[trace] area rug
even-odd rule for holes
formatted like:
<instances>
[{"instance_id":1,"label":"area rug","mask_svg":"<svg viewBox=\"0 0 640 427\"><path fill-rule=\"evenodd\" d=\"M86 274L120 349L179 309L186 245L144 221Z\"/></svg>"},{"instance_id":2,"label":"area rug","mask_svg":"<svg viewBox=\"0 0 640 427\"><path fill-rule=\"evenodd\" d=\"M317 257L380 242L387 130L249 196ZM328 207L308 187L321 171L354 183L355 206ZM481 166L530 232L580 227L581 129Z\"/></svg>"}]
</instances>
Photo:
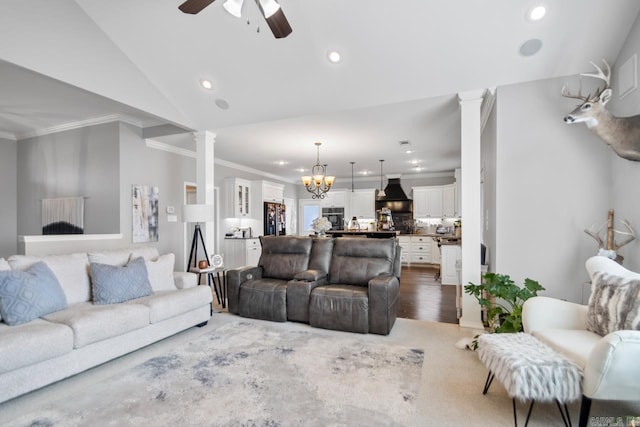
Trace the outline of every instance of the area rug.
<instances>
[{"instance_id":1,"label":"area rug","mask_svg":"<svg viewBox=\"0 0 640 427\"><path fill-rule=\"evenodd\" d=\"M410 426L413 421L424 356L423 350L385 343L384 336L377 340L363 340L361 335L326 331L319 333L307 326L238 320L219 327L168 353L152 359L85 389L81 393L52 402L32 413L22 415L15 425L36 426L128 426L133 425L178 426Z\"/></svg>"}]
</instances>

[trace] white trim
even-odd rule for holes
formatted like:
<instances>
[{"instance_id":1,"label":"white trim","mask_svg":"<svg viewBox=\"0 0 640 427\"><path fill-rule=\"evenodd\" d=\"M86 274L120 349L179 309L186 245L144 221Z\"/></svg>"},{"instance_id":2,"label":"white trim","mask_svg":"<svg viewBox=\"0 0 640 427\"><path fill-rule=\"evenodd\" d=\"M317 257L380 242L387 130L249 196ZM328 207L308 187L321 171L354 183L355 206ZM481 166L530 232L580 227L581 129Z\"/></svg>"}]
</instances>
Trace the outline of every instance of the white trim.
<instances>
[{"instance_id":1,"label":"white trim","mask_svg":"<svg viewBox=\"0 0 640 427\"><path fill-rule=\"evenodd\" d=\"M142 128L143 126L142 122L130 116L119 114L111 114L113 115L102 116L74 122L67 123L37 130L31 131L21 134L16 135L16 139L24 139L42 136L55 133L77 129L85 127L120 121L134 126Z\"/></svg>"},{"instance_id":2,"label":"white trim","mask_svg":"<svg viewBox=\"0 0 640 427\"><path fill-rule=\"evenodd\" d=\"M169 144L161 142L148 138L144 140L147 148L151 148L176 154L191 158L197 158L197 154L195 151L182 148Z\"/></svg>"},{"instance_id":3,"label":"white trim","mask_svg":"<svg viewBox=\"0 0 640 427\"><path fill-rule=\"evenodd\" d=\"M0 131L0 138L16 141L17 141L17 138L15 134L8 132L4 132Z\"/></svg>"},{"instance_id":4,"label":"white trim","mask_svg":"<svg viewBox=\"0 0 640 427\"><path fill-rule=\"evenodd\" d=\"M123 234L70 234L66 235L27 235L18 236L18 243L30 243L53 242L78 241L105 240L120 240L123 238Z\"/></svg>"},{"instance_id":5,"label":"white trim","mask_svg":"<svg viewBox=\"0 0 640 427\"><path fill-rule=\"evenodd\" d=\"M495 97L496 88L492 87L487 90L484 97L484 101L481 107L481 133L483 132L486 124L495 104L496 96Z\"/></svg>"},{"instance_id":6,"label":"white trim","mask_svg":"<svg viewBox=\"0 0 640 427\"><path fill-rule=\"evenodd\" d=\"M223 166L239 170L246 172L264 176L268 178L274 179L290 183L297 183L297 180L293 181L288 178L280 176L259 170L225 160L219 158L215 158L213 163Z\"/></svg>"}]
</instances>

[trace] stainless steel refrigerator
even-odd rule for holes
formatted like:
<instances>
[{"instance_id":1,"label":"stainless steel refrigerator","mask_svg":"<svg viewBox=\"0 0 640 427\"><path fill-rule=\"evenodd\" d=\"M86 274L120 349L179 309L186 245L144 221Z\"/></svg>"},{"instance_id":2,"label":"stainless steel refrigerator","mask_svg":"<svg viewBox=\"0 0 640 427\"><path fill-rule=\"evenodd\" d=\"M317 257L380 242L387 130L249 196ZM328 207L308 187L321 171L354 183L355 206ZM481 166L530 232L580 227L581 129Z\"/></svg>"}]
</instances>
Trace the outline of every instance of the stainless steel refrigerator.
<instances>
[{"instance_id":1,"label":"stainless steel refrigerator","mask_svg":"<svg viewBox=\"0 0 640 427\"><path fill-rule=\"evenodd\" d=\"M282 203L264 202L264 235L274 235L279 236L286 235L286 206Z\"/></svg>"}]
</instances>

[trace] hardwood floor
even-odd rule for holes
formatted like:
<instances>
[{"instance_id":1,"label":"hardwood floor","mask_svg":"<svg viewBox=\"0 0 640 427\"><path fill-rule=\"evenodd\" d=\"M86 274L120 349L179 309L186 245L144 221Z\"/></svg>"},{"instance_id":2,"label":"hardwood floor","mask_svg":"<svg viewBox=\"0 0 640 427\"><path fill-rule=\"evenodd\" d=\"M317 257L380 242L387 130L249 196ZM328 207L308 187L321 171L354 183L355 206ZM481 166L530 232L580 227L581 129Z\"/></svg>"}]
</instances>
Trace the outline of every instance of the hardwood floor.
<instances>
[{"instance_id":1,"label":"hardwood floor","mask_svg":"<svg viewBox=\"0 0 640 427\"><path fill-rule=\"evenodd\" d=\"M456 287L451 285L442 285L434 278L438 270L435 266L402 266L400 286L400 302L397 317L421 320L425 320L449 323L458 323L456 312Z\"/></svg>"}]
</instances>

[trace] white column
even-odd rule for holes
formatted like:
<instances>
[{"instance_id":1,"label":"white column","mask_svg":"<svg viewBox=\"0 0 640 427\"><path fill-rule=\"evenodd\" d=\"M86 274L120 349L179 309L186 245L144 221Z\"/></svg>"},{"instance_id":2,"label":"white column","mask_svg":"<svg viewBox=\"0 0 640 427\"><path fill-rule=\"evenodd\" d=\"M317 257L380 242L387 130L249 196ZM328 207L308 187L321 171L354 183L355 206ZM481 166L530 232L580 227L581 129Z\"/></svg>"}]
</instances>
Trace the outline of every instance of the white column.
<instances>
[{"instance_id":1,"label":"white column","mask_svg":"<svg viewBox=\"0 0 640 427\"><path fill-rule=\"evenodd\" d=\"M196 144L196 153L197 151L196 166L197 200L197 204L203 204L214 205L214 146L216 134L209 131L199 131L193 133ZM204 223L204 241L210 257L215 246L214 225L214 221Z\"/></svg>"},{"instance_id":2,"label":"white column","mask_svg":"<svg viewBox=\"0 0 640 427\"><path fill-rule=\"evenodd\" d=\"M458 94L461 108L461 199L464 215L462 219L463 226L461 283L463 287L471 282L479 285L481 278L480 252L482 236L481 209L481 108L484 90L477 90ZM481 308L476 298L462 292L462 315L459 326L473 328L482 329Z\"/></svg>"}]
</instances>

